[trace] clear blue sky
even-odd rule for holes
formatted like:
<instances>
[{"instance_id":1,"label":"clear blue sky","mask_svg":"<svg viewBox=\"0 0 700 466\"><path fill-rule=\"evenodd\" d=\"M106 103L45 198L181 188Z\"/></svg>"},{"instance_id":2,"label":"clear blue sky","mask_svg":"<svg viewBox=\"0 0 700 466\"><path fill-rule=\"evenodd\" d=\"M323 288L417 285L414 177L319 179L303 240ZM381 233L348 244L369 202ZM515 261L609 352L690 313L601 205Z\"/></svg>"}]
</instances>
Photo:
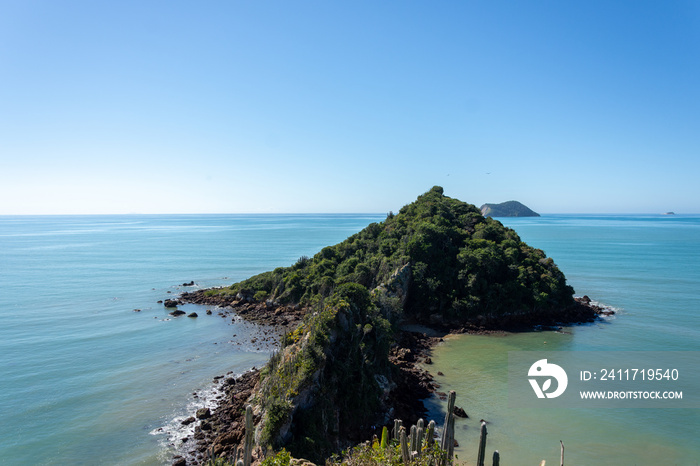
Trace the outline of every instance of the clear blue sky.
<instances>
[{"instance_id":1,"label":"clear blue sky","mask_svg":"<svg viewBox=\"0 0 700 466\"><path fill-rule=\"evenodd\" d=\"M447 195L478 205L515 199L542 213L700 212L700 2L694 1L357 1L92 1L0 0L0 214L230 212L394 212L434 185L442 185Z\"/></svg>"}]
</instances>

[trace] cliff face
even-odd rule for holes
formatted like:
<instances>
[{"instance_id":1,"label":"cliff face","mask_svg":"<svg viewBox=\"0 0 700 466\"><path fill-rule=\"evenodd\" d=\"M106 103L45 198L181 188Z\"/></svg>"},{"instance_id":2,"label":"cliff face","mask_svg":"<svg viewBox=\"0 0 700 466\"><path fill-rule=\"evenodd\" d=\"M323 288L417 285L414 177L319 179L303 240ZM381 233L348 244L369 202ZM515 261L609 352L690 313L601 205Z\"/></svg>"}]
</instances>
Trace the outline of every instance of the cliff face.
<instances>
[{"instance_id":1,"label":"cliff face","mask_svg":"<svg viewBox=\"0 0 700 466\"><path fill-rule=\"evenodd\" d=\"M483 216L498 217L537 217L541 216L518 201L508 201L500 204L485 204L481 206L481 212Z\"/></svg>"},{"instance_id":2,"label":"cliff face","mask_svg":"<svg viewBox=\"0 0 700 466\"><path fill-rule=\"evenodd\" d=\"M442 188L436 186L395 214L389 214L384 222L372 224L341 243L324 248L312 258L303 257L294 265L258 275L227 288L206 291L196 298L221 302L246 311L255 306L256 312L277 315L288 311L304 316L302 323L284 337L282 348L261 371L259 385L251 399L256 411L258 444L276 449L284 446L294 454L318 461L358 440L365 440L370 426L386 424L402 408L397 405L396 386L407 385L401 364L413 358L408 350L397 356L396 339L406 339L397 331L397 324L408 319L449 330L471 326L499 328L590 319L590 315L578 308L563 274L544 252L527 246L514 231L483 215L475 206L444 196Z\"/></svg>"},{"instance_id":3,"label":"cliff face","mask_svg":"<svg viewBox=\"0 0 700 466\"><path fill-rule=\"evenodd\" d=\"M347 447L364 439L372 425L383 425L391 420L384 417L389 407L389 395L393 387L393 376L388 356L392 340L392 327L372 301L369 293L362 285L344 283L322 307L315 311L293 332L284 338L282 351L276 354L262 371L258 401L264 419L258 432L258 443L280 449L283 445L294 454L319 462L331 453Z\"/></svg>"}]
</instances>

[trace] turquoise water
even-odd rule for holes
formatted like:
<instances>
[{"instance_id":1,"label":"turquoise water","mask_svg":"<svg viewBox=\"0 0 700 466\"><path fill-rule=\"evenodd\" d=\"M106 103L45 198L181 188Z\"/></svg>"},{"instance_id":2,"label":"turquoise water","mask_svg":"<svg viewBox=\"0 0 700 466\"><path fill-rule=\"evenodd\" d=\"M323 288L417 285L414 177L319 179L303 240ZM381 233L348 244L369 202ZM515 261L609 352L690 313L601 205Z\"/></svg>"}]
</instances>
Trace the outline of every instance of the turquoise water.
<instances>
[{"instance_id":1,"label":"turquoise water","mask_svg":"<svg viewBox=\"0 0 700 466\"><path fill-rule=\"evenodd\" d=\"M185 289L177 285L194 280L198 287L220 286L260 272L292 264L302 255L312 255L324 246L339 242L384 215L195 215L189 216L138 216L0 217L0 368L0 463L10 465L47 464L169 464L178 432L172 431L178 420L197 407L213 402L213 377L231 371L238 373L265 362L271 346L249 343L257 328L240 322L233 325L214 314L210 316L194 306L183 306L183 311L198 310L199 319L171 318L158 302Z\"/></svg>"},{"instance_id":2,"label":"turquoise water","mask_svg":"<svg viewBox=\"0 0 700 466\"><path fill-rule=\"evenodd\" d=\"M700 465L700 409L560 409L538 410L513 408L508 405L507 369L508 351L700 351L700 302L697 293L700 288L700 216L588 216L550 215L539 218L501 219L503 223L515 229L524 241L545 251L562 269L578 295L586 295L617 310L616 316L595 324L566 328L570 333L541 332L498 336L453 336L435 350L431 372L442 371L446 376L437 378L443 391L457 390L457 404L465 409L472 418L457 422L456 436L460 446L458 453L465 464L476 464L480 418L487 419L489 452L498 449L505 464L537 464L544 459L550 464L559 464L559 439L565 443L567 464L664 465ZM432 416L441 418L442 401L430 399Z\"/></svg>"},{"instance_id":3,"label":"turquoise water","mask_svg":"<svg viewBox=\"0 0 700 466\"><path fill-rule=\"evenodd\" d=\"M0 375L0 464L167 464L178 442L177 421L198 406L210 404L216 392L211 378L229 371L240 372L266 361L272 346L249 343L257 327L209 316L193 305L182 308L199 312L199 319L171 318L157 301L187 289L178 285L193 279L199 288L224 285L279 266L285 266L341 240L385 215L193 215L165 216L0 217ZM571 464L698 464L698 411L673 412L655 409L556 413L514 413L504 408L502 372L487 370L498 365L506 349L535 349L547 343L550 349L699 350L700 312L696 293L700 285L700 216L585 216L551 215L532 219L503 219L526 241L554 258L576 290L621 311L607 323L573 328L571 335L543 333L503 337L455 338L436 350L435 365L444 369L443 389L457 388L459 402L473 418L457 427L461 444L470 445L476 419L485 418L491 423L489 446L500 450L505 464L538 464L546 455L547 464L557 464L559 440L564 439ZM595 458L580 456L582 450L599 451ZM633 463L622 459L622 452L635 454ZM431 407L438 413L441 406L433 400ZM466 449L459 458L471 457Z\"/></svg>"}]
</instances>

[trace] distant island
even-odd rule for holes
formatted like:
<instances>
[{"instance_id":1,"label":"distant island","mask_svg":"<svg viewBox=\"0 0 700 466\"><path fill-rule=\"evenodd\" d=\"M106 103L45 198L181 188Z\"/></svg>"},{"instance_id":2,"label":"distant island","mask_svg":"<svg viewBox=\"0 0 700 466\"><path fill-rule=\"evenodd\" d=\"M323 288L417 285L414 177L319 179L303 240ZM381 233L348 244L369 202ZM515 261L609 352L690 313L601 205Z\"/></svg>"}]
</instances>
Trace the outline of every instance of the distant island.
<instances>
[{"instance_id":1,"label":"distant island","mask_svg":"<svg viewBox=\"0 0 700 466\"><path fill-rule=\"evenodd\" d=\"M565 323L592 321L602 312L587 299L575 299L562 271L542 251L523 243L515 231L490 218L484 217L476 206L446 196L438 185L381 222L372 224L338 244L321 249L314 257L302 257L290 267L280 267L226 287L182 293L177 301L219 306L220 314L233 313L244 319L284 328L281 346L265 366L237 378L229 377L217 382L225 394L214 412L204 412L183 422L199 422L187 444L193 463L204 463L210 451L215 457L229 455L243 443L245 405L252 405L257 459L283 449L297 458L306 458L323 465L329 456L371 438L372 433L400 418L409 425L426 413L422 400L438 387L431 375L417 364L429 361L427 351L439 338L407 330L405 324L422 324L440 335L450 332L482 332L497 329L531 329L536 325L556 327Z\"/></svg>"},{"instance_id":2,"label":"distant island","mask_svg":"<svg viewBox=\"0 0 700 466\"><path fill-rule=\"evenodd\" d=\"M498 204L485 204L480 207L482 215L489 217L539 217L540 215L518 201L509 201Z\"/></svg>"}]
</instances>

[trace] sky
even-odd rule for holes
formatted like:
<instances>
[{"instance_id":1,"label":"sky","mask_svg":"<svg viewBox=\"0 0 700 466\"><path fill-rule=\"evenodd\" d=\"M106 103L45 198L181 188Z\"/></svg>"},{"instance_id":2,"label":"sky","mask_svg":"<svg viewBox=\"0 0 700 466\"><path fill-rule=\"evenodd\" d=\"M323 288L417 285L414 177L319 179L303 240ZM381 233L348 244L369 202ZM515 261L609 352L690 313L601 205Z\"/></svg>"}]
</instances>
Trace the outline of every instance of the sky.
<instances>
[{"instance_id":1,"label":"sky","mask_svg":"<svg viewBox=\"0 0 700 466\"><path fill-rule=\"evenodd\" d=\"M435 185L444 186L445 194L476 205L518 200L539 213L700 213L700 1L548 1L287 0L159 1L0 0L0 215L33 214L395 212Z\"/></svg>"}]
</instances>

